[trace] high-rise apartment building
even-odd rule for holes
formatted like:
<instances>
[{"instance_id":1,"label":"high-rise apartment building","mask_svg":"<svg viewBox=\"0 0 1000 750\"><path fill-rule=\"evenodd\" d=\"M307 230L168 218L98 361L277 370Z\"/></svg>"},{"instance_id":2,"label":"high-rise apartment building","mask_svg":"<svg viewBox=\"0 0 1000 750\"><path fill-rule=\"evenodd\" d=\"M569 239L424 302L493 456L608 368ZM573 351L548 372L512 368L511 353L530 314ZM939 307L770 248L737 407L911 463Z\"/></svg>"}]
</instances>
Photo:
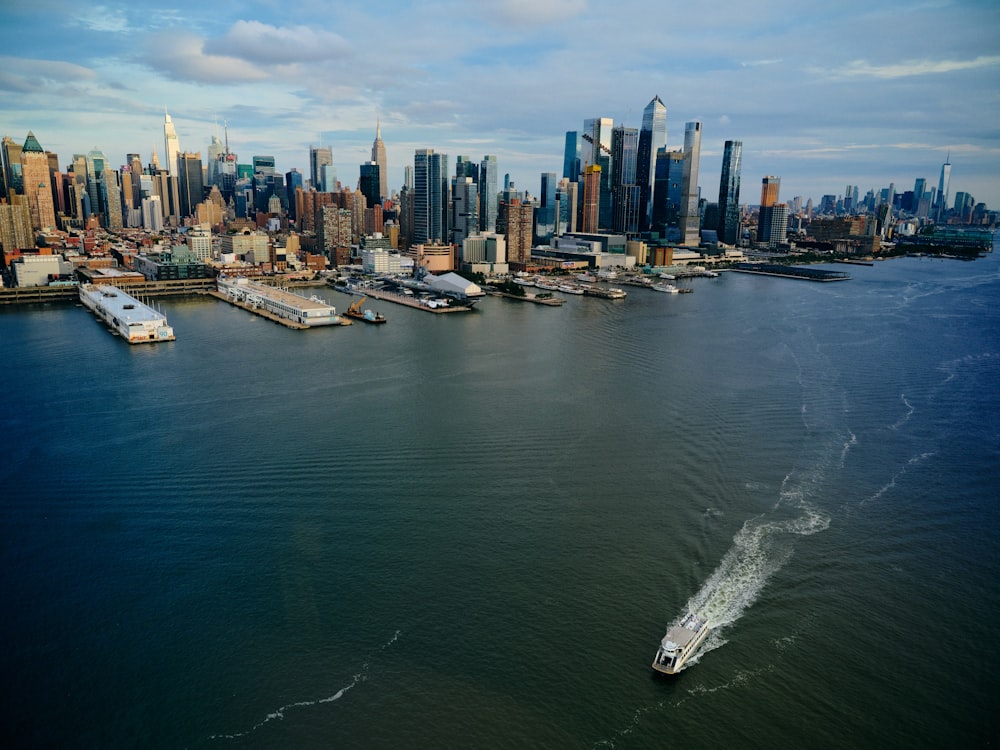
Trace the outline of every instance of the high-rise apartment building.
<instances>
[{"instance_id":1,"label":"high-rise apartment building","mask_svg":"<svg viewBox=\"0 0 1000 750\"><path fill-rule=\"evenodd\" d=\"M48 158L33 134L30 130L20 152L20 161L23 193L27 198L32 229L40 229L55 226L55 214Z\"/></svg>"},{"instance_id":2,"label":"high-rise apartment building","mask_svg":"<svg viewBox=\"0 0 1000 750\"><path fill-rule=\"evenodd\" d=\"M668 150L664 147L657 150L654 182L652 230L661 233L665 232L667 226L676 222L678 217L681 203L684 154L681 150Z\"/></svg>"},{"instance_id":3,"label":"high-rise apartment building","mask_svg":"<svg viewBox=\"0 0 1000 750\"><path fill-rule=\"evenodd\" d=\"M771 248L785 241L787 230L788 205L778 202L780 187L780 178L775 176L765 176L762 181L762 188L758 221L757 242Z\"/></svg>"},{"instance_id":4,"label":"high-rise apartment building","mask_svg":"<svg viewBox=\"0 0 1000 750\"><path fill-rule=\"evenodd\" d=\"M598 231L600 196L601 167L597 165L589 165L584 169L582 212L580 224L581 231L585 233L594 233Z\"/></svg>"},{"instance_id":5,"label":"high-rise apartment building","mask_svg":"<svg viewBox=\"0 0 1000 750\"><path fill-rule=\"evenodd\" d=\"M762 180L762 186L760 204L761 208L767 207L773 205L778 201L780 189L780 177L774 176L765 176Z\"/></svg>"},{"instance_id":6,"label":"high-rise apartment building","mask_svg":"<svg viewBox=\"0 0 1000 750\"><path fill-rule=\"evenodd\" d=\"M386 149L381 137L380 118L377 122L376 136L373 142L371 154L371 161L378 165L379 171L379 202L383 201L390 197L388 186L388 171Z\"/></svg>"},{"instance_id":7,"label":"high-rise apartment building","mask_svg":"<svg viewBox=\"0 0 1000 750\"><path fill-rule=\"evenodd\" d=\"M648 231L652 225L654 180L656 159L659 148L666 148L667 136L666 120L667 109L657 94L644 109L643 119L638 141L636 171L636 183L639 187L639 217L640 231Z\"/></svg>"},{"instance_id":8,"label":"high-rise apartment building","mask_svg":"<svg viewBox=\"0 0 1000 750\"><path fill-rule=\"evenodd\" d=\"M718 240L728 245L735 246L740 238L740 184L742 141L725 140L721 172L718 203L719 211Z\"/></svg>"},{"instance_id":9,"label":"high-rise apartment building","mask_svg":"<svg viewBox=\"0 0 1000 750\"><path fill-rule=\"evenodd\" d=\"M697 247L700 243L700 221L698 179L702 122L694 121L685 124L684 157L682 184L682 194L679 222L682 245Z\"/></svg>"},{"instance_id":10,"label":"high-rise apartment building","mask_svg":"<svg viewBox=\"0 0 1000 750\"><path fill-rule=\"evenodd\" d=\"M452 214L450 243L461 245L466 237L474 235L478 232L479 221L478 202L478 192L476 183L471 176L457 176L453 179L451 209Z\"/></svg>"}]
</instances>

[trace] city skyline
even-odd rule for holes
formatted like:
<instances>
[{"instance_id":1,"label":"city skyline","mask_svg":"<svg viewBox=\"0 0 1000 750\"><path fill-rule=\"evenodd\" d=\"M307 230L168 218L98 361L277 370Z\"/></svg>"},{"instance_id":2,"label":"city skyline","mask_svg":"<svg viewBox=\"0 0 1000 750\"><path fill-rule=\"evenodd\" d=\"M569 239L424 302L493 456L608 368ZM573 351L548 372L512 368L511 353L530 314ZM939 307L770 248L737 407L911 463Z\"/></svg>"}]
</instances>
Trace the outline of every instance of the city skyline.
<instances>
[{"instance_id":1,"label":"city skyline","mask_svg":"<svg viewBox=\"0 0 1000 750\"><path fill-rule=\"evenodd\" d=\"M562 173L565 133L588 119L610 117L616 126L641 127L643 106L658 95L667 107L668 148L681 148L685 122L702 121L701 196L713 200L726 139L743 141L742 179L749 184L768 174L782 175L784 195L818 199L856 183L862 192L924 178L932 185L949 154L953 169L951 195L960 189L993 206L1000 204L1000 151L994 125L1000 104L984 96L996 86L1000 64L992 38L1000 12L988 3L966 2L919 6L894 2L872 11L852 2L807 15L779 4L752 10L728 2L709 18L686 6L665 9L631 2L612 11L621 19L663 12L664 24L635 24L623 38L607 9L572 0L504 4L490 13L484 6L379 7L380 23L363 10L312 2L283 10L280 18L269 4L241 6L240 15L188 3L168 12L112 3L84 8L55 0L7 9L2 36L14 50L18 40L44 34L47 43L27 57L5 56L0 81L3 131L19 142L30 129L64 167L95 145L106 153L112 169L126 163L126 153L162 154L164 109L171 113L181 150L206 152L213 136L228 120L230 148L246 163L253 154L273 155L280 173L295 167L309 174L309 146L331 147L340 182L354 187L380 125L387 152L389 190L398 190L418 148L452 156L496 154L499 175L509 174L519 188L537 193L542 172ZM378 53L371 53L372 28L379 29ZM588 52L598 43L607 54Z\"/></svg>"}]
</instances>

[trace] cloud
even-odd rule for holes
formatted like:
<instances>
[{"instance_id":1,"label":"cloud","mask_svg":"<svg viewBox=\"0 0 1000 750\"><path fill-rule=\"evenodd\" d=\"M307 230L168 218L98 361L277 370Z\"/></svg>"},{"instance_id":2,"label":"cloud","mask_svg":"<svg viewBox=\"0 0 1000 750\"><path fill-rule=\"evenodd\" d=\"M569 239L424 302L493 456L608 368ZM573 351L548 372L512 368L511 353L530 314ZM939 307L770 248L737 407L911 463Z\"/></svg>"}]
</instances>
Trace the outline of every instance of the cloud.
<instances>
[{"instance_id":1,"label":"cloud","mask_svg":"<svg viewBox=\"0 0 1000 750\"><path fill-rule=\"evenodd\" d=\"M241 58L250 62L265 64L286 64L294 62L315 62L344 58L351 55L351 48L345 39L336 33L316 30L306 26L277 27L256 21L239 20L233 24L223 37L210 44L210 48L222 55Z\"/></svg>"},{"instance_id":2,"label":"cloud","mask_svg":"<svg viewBox=\"0 0 1000 750\"><path fill-rule=\"evenodd\" d=\"M489 19L495 19L510 25L522 27L531 27L558 22L564 22L582 14L587 10L587 0L500 0L496 2L488 2L479 4L483 13Z\"/></svg>"},{"instance_id":3,"label":"cloud","mask_svg":"<svg viewBox=\"0 0 1000 750\"><path fill-rule=\"evenodd\" d=\"M75 16L74 20L89 30L99 32L122 33L130 31L130 27L124 13L121 9L113 8L103 5L89 6L83 5L83 11Z\"/></svg>"},{"instance_id":4,"label":"cloud","mask_svg":"<svg viewBox=\"0 0 1000 750\"><path fill-rule=\"evenodd\" d=\"M177 81L213 84L255 82L265 80L269 77L267 73L248 61L232 56L205 53L205 42L201 37L174 32L151 34L146 45L145 56L139 59L153 70Z\"/></svg>"},{"instance_id":5,"label":"cloud","mask_svg":"<svg viewBox=\"0 0 1000 750\"><path fill-rule=\"evenodd\" d=\"M984 55L971 60L911 60L895 64L883 65L873 65L864 60L856 60L848 63L846 67L836 71L839 75L855 77L860 76L890 79L915 76L939 74L1000 65L1000 55Z\"/></svg>"}]
</instances>

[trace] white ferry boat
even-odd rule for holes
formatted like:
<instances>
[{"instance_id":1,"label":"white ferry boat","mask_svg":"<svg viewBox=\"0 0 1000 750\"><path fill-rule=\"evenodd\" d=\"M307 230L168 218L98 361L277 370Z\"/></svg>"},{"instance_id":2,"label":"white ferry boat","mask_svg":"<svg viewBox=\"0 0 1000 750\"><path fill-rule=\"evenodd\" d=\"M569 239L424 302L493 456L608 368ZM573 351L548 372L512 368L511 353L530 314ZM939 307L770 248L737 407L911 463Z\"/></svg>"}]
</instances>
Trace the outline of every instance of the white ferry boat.
<instances>
[{"instance_id":1,"label":"white ferry boat","mask_svg":"<svg viewBox=\"0 0 1000 750\"><path fill-rule=\"evenodd\" d=\"M651 667L658 672L672 675L678 673L683 669L685 664L705 639L710 631L707 619L688 611L678 623L670 627L660 644Z\"/></svg>"},{"instance_id":2,"label":"white ferry boat","mask_svg":"<svg viewBox=\"0 0 1000 750\"><path fill-rule=\"evenodd\" d=\"M172 327L168 325L165 315L143 303L116 287L107 285L82 284L79 288L79 297L83 305L107 325L112 332L131 344L150 343L174 341L175 337Z\"/></svg>"}]
</instances>

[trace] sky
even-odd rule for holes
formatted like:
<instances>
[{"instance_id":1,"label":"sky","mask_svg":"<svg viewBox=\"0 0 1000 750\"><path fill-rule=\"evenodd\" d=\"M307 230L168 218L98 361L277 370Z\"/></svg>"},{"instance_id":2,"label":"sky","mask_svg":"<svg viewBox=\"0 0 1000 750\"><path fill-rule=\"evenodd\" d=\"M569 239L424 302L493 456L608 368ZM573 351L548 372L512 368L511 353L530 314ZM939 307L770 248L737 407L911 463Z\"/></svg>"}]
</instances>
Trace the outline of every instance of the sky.
<instances>
[{"instance_id":1,"label":"sky","mask_svg":"<svg viewBox=\"0 0 1000 750\"><path fill-rule=\"evenodd\" d=\"M917 177L936 187L942 163L951 155L951 195L964 190L994 209L1000 208L1000 4L993 0L847 0L813 5L796 0L716 0L711 3L638 0L432 0L425 2L326 0L247 0L237 3L175 1L167 8L144 1L4 0L0 35L0 130L22 143L29 130L67 166L73 154L100 147L113 165L124 164L126 152L164 156L164 110L171 114L182 150L206 153L211 137L228 122L230 148L247 164L255 154L274 155L280 172L296 167L308 178L309 145L332 146L339 180L353 188L380 121L388 158L390 187L398 189L418 147L448 154L452 174L456 156L496 154L500 178L507 172L518 188L538 194L541 172L561 174L565 131L582 129L583 120L601 116L638 129L645 105L657 94L667 106L668 147L681 148L685 122L702 120L701 197L716 200L724 140L743 141L742 202L756 204L763 175L780 176L782 200L844 194L845 188L911 190Z\"/></svg>"}]
</instances>

